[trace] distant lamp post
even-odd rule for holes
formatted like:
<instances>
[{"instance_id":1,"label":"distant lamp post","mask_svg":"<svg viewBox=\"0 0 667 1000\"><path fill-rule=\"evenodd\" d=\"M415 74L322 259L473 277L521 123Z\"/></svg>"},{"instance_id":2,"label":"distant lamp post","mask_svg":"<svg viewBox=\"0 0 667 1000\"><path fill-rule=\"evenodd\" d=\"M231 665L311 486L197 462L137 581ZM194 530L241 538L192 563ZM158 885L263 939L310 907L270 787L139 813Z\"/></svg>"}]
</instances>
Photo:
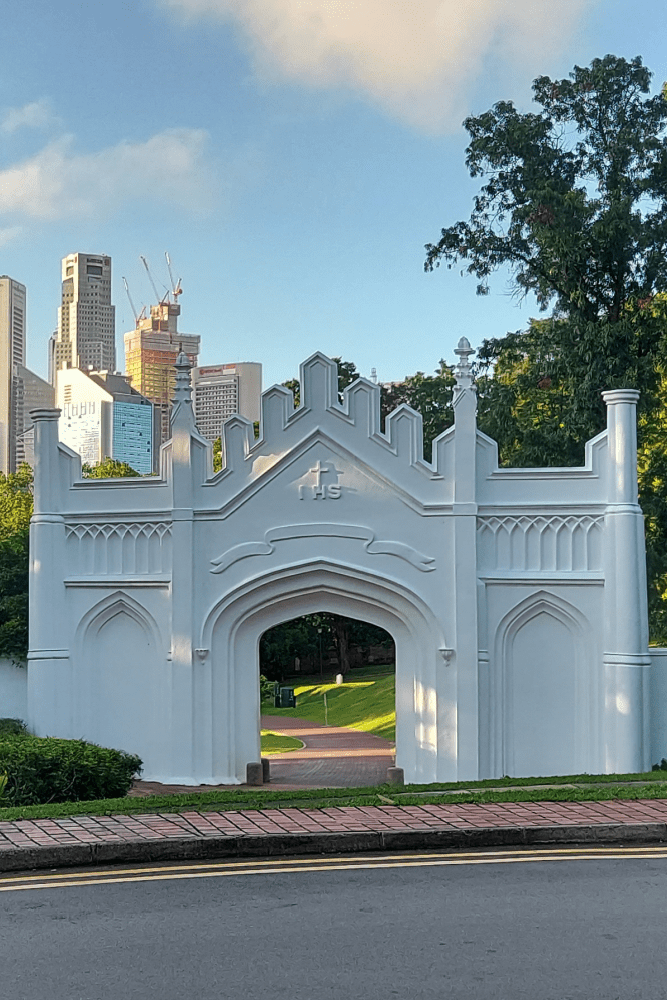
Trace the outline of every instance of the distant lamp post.
<instances>
[{"instance_id":1,"label":"distant lamp post","mask_svg":"<svg viewBox=\"0 0 667 1000\"><path fill-rule=\"evenodd\" d=\"M317 629L318 633L319 645L319 654L320 674L321 680L323 676L322 644L322 626Z\"/></svg>"}]
</instances>

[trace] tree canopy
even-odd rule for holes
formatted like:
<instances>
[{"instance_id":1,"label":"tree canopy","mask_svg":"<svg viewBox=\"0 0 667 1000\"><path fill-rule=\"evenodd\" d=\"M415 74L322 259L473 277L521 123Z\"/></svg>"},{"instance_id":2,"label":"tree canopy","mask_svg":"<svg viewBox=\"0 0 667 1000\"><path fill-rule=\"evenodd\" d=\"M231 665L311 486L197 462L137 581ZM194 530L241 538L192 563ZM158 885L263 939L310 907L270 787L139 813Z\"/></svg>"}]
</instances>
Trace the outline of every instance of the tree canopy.
<instances>
[{"instance_id":1,"label":"tree canopy","mask_svg":"<svg viewBox=\"0 0 667 1000\"><path fill-rule=\"evenodd\" d=\"M339 401L342 401L344 389L358 378L360 374L353 362L345 361L339 356L335 356L331 360L337 363L338 383L338 391ZM294 407L300 406L300 381L296 378L292 378L282 383L282 385L291 391L294 397Z\"/></svg>"},{"instance_id":2,"label":"tree canopy","mask_svg":"<svg viewBox=\"0 0 667 1000\"><path fill-rule=\"evenodd\" d=\"M135 470L127 463L107 456L102 462L92 465L83 462L82 473L85 478L108 478L139 477L140 473Z\"/></svg>"},{"instance_id":3,"label":"tree canopy","mask_svg":"<svg viewBox=\"0 0 667 1000\"><path fill-rule=\"evenodd\" d=\"M427 461L431 461L432 441L453 423L452 392L455 381L452 367L447 365L442 358L437 368L431 376L419 371L401 381L381 386L381 410L383 422L389 413L401 404L407 404L422 415L424 455Z\"/></svg>"},{"instance_id":4,"label":"tree canopy","mask_svg":"<svg viewBox=\"0 0 667 1000\"><path fill-rule=\"evenodd\" d=\"M649 96L651 75L639 56L631 61L609 55L573 72L563 81L539 76L532 88L539 112L519 113L511 102L499 102L487 113L464 122L471 139L465 155L470 175L487 179L474 201L471 218L442 230L438 244L426 244L426 269L463 262L465 271L479 278L478 293L488 293L490 274L502 267L510 268L512 290L520 297L533 292L541 311L553 306L552 328L540 327L548 357L550 342L566 347L556 359L562 374L570 383L570 419L575 419L585 437L598 430L605 417L599 391L619 387L637 387L644 393L642 407L650 406L659 382L655 357L664 336L663 318L648 307L657 293L667 290L667 102L661 94ZM482 360L493 362L498 354L498 342L491 342L482 353Z\"/></svg>"},{"instance_id":5,"label":"tree canopy","mask_svg":"<svg viewBox=\"0 0 667 1000\"><path fill-rule=\"evenodd\" d=\"M470 137L465 157L470 176L484 178L469 220L442 229L440 241L426 246L425 270L458 265L478 279L478 294L487 294L492 273L508 268L512 292L519 297L534 294L540 311L552 310L546 318L530 321L529 329L483 342L477 360L480 427L498 442L502 463L521 466L581 464L585 442L606 426L602 390L623 387L640 389L639 460L640 500L646 515L650 615L653 639L667 640L667 457L664 431L667 427L667 100L663 92L650 96L651 75L639 56L630 61L609 54L586 67L576 67L566 80L538 77L532 88L538 111L519 113L511 102L499 102L489 111L464 123Z\"/></svg>"},{"instance_id":6,"label":"tree canopy","mask_svg":"<svg viewBox=\"0 0 667 1000\"><path fill-rule=\"evenodd\" d=\"M667 241L665 199L667 192L667 103L661 94L649 98L651 75L639 56L631 61L609 55L585 68L575 67L568 80L539 77L532 86L539 112L519 113L511 102L500 102L483 115L463 122L471 137L465 158L471 176L489 178L475 199L471 219L443 229L438 244L427 244L426 269L465 260L467 272L480 278L479 293L488 291L488 277L502 265L510 265L516 292L534 292L541 308L554 304L557 312L589 321L618 321L627 302L648 296L667 287L664 258Z\"/></svg>"}]
</instances>

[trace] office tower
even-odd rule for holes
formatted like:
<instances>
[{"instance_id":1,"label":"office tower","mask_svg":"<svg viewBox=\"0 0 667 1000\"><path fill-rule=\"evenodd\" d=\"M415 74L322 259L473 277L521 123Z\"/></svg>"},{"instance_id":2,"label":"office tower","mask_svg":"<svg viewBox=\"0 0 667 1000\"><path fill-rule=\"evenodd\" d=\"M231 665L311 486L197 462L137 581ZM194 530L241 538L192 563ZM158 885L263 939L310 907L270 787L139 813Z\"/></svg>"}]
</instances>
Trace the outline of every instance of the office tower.
<instances>
[{"instance_id":1,"label":"office tower","mask_svg":"<svg viewBox=\"0 0 667 1000\"><path fill-rule=\"evenodd\" d=\"M31 410L42 408L53 408L55 404L55 391L54 386L44 380L21 364L14 365L17 406L16 405L16 464L17 468L24 462L34 467L34 430L30 414Z\"/></svg>"},{"instance_id":2,"label":"office tower","mask_svg":"<svg viewBox=\"0 0 667 1000\"><path fill-rule=\"evenodd\" d=\"M83 462L93 465L109 457L127 463L140 474L150 474L153 470L153 404L133 388L123 376L106 372L86 372L71 367L57 371L56 400L61 412L59 420L59 436L61 441L80 454Z\"/></svg>"},{"instance_id":3,"label":"office tower","mask_svg":"<svg viewBox=\"0 0 667 1000\"><path fill-rule=\"evenodd\" d=\"M201 434L212 442L221 436L223 420L237 412L252 422L259 421L262 377L262 367L260 363L244 362L242 363L197 367L193 369L193 401L196 424Z\"/></svg>"},{"instance_id":4,"label":"office tower","mask_svg":"<svg viewBox=\"0 0 667 1000\"><path fill-rule=\"evenodd\" d=\"M17 392L15 365L25 365L26 305L26 289L24 285L5 275L0 277L0 471L6 474L16 471L16 443L19 427L17 426L19 403Z\"/></svg>"},{"instance_id":5,"label":"office tower","mask_svg":"<svg viewBox=\"0 0 667 1000\"><path fill-rule=\"evenodd\" d=\"M170 438L169 424L175 375L174 365L181 349L185 352L192 364L196 365L200 347L200 335L180 334L177 328L180 305L165 299L157 305L150 306L150 316L137 318L137 327L124 335L126 375L135 389L153 402L159 413L161 444Z\"/></svg>"},{"instance_id":6,"label":"office tower","mask_svg":"<svg viewBox=\"0 0 667 1000\"><path fill-rule=\"evenodd\" d=\"M60 369L68 367L99 371L116 371L115 330L115 308L111 303L111 260L108 256L76 253L69 255L62 260L62 300L58 312L58 329L49 341L49 377L55 382L55 373Z\"/></svg>"}]
</instances>

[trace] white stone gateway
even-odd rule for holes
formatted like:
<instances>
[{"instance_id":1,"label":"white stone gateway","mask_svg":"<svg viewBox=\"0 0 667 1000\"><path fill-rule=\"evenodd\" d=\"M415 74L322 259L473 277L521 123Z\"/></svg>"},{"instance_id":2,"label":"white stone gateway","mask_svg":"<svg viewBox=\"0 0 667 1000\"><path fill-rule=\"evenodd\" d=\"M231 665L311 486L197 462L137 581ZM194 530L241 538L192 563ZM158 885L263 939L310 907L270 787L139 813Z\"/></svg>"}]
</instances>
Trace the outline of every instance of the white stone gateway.
<instances>
[{"instance_id":1,"label":"white stone gateway","mask_svg":"<svg viewBox=\"0 0 667 1000\"><path fill-rule=\"evenodd\" d=\"M587 444L585 465L579 468L499 469L496 444L477 429L469 342L461 338L454 401L455 424L434 442L432 464L422 459L422 417L404 405L393 411L380 431L380 389L360 378L338 400L336 364L318 352L301 365L301 405L294 410L291 392L275 386L263 394L259 440L246 420L234 416L223 425L223 470L213 475L211 445L197 432L192 415L189 361L180 355L170 441L162 448L160 477L113 480L82 479L80 457L57 440L57 409L33 411L36 433L35 506L32 533L28 723L36 734L83 738L140 754L147 779L187 784L243 782L248 762L260 761L258 648L261 633L281 621L323 610L371 622L391 632L397 646L397 762L409 782L469 780L491 776L643 771L666 750L652 745L643 522L637 500L635 390L605 392L609 427Z\"/></svg>"}]
</instances>

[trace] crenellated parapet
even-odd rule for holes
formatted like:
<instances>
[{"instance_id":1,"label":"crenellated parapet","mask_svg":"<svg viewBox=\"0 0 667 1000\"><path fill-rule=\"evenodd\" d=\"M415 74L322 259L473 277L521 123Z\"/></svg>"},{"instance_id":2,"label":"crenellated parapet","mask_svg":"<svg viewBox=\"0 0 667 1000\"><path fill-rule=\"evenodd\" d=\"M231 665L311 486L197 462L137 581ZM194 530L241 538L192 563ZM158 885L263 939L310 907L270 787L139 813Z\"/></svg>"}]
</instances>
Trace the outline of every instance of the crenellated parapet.
<instances>
[{"instance_id":1,"label":"crenellated parapet","mask_svg":"<svg viewBox=\"0 0 667 1000\"><path fill-rule=\"evenodd\" d=\"M637 501L635 391L605 392L609 425L588 444L581 468L499 468L497 445L478 430L471 343L463 336L457 345L452 425L433 442L431 463L424 460L422 416L406 405L399 406L381 423L381 387L360 377L339 396L337 363L318 352L301 364L299 406L286 388L276 385L263 393L258 437L251 422L234 415L222 427L222 470L212 473L212 447L194 424L189 359L182 353L177 360L170 440L161 448L160 475L116 480L82 479L80 457L58 441L58 410L35 411L35 512L31 526L29 723L34 732L86 738L140 753L150 779L182 784L239 783L260 754L258 649L264 631L283 621L321 611L362 619L391 632L397 649L397 763L411 782L466 780L492 776L642 770L651 764L647 728L647 623L642 514Z\"/></svg>"}]
</instances>

